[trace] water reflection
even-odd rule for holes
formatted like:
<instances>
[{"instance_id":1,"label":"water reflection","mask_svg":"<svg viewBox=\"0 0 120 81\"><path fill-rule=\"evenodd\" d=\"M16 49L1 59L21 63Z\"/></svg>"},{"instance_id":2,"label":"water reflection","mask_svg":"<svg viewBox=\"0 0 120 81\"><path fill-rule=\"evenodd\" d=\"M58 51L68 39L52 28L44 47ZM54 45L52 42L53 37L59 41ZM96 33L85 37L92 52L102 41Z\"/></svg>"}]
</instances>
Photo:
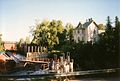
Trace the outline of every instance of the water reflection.
<instances>
[{"instance_id":1,"label":"water reflection","mask_svg":"<svg viewBox=\"0 0 120 81\"><path fill-rule=\"evenodd\" d=\"M120 81L120 77L103 77L97 78L93 77L89 78L82 78L76 77L78 78L74 77L63 77L65 78L61 77L55 77L57 78L52 77L54 78L48 77L43 77L37 78L39 77L35 78L0 78L0 81Z\"/></svg>"}]
</instances>

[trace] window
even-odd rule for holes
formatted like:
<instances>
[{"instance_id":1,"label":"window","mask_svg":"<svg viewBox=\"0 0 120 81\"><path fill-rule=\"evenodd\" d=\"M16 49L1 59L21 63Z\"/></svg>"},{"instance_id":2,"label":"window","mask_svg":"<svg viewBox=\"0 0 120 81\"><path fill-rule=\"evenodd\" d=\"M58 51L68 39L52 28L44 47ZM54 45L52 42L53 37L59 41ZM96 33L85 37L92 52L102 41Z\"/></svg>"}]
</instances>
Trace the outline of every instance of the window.
<instances>
[{"instance_id":1,"label":"window","mask_svg":"<svg viewBox=\"0 0 120 81\"><path fill-rule=\"evenodd\" d=\"M80 42L80 37L78 37L78 42Z\"/></svg>"},{"instance_id":2,"label":"window","mask_svg":"<svg viewBox=\"0 0 120 81\"><path fill-rule=\"evenodd\" d=\"M82 36L82 41L84 41L84 36Z\"/></svg>"},{"instance_id":3,"label":"window","mask_svg":"<svg viewBox=\"0 0 120 81\"><path fill-rule=\"evenodd\" d=\"M78 29L78 33L79 35L79 31Z\"/></svg>"},{"instance_id":4,"label":"window","mask_svg":"<svg viewBox=\"0 0 120 81\"><path fill-rule=\"evenodd\" d=\"M83 35L85 35L85 29L83 29L82 32Z\"/></svg>"},{"instance_id":5,"label":"window","mask_svg":"<svg viewBox=\"0 0 120 81\"><path fill-rule=\"evenodd\" d=\"M96 34L96 31L94 29L94 34Z\"/></svg>"}]
</instances>

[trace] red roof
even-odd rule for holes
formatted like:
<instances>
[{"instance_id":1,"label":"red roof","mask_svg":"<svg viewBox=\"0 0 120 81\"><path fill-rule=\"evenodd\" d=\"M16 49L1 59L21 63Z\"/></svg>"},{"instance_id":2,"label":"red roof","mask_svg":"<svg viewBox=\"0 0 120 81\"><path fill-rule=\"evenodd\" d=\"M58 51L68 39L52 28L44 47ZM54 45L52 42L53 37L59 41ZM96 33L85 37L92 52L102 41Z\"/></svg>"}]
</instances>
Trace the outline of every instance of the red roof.
<instances>
[{"instance_id":1,"label":"red roof","mask_svg":"<svg viewBox=\"0 0 120 81\"><path fill-rule=\"evenodd\" d=\"M0 54L0 60L7 61L5 60L10 58L6 55L6 54Z\"/></svg>"},{"instance_id":2,"label":"red roof","mask_svg":"<svg viewBox=\"0 0 120 81\"><path fill-rule=\"evenodd\" d=\"M15 42L5 41L4 44L4 49L7 50L16 50L17 48L17 43Z\"/></svg>"}]
</instances>

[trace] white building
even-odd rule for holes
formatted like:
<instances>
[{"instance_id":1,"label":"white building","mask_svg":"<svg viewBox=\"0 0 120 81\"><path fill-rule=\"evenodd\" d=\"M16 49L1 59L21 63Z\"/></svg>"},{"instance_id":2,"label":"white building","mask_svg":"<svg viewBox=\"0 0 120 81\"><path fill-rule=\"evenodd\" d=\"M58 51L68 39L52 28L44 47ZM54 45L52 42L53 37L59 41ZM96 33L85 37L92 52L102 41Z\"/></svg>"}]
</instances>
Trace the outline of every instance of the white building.
<instances>
[{"instance_id":1,"label":"white building","mask_svg":"<svg viewBox=\"0 0 120 81\"><path fill-rule=\"evenodd\" d=\"M74 30L73 32L74 40L77 44L79 41L84 41L82 42L86 43L90 41L93 43L97 41L98 41L99 37L98 39L98 25L91 19L93 18L89 19L83 24L80 23L80 21L78 25Z\"/></svg>"}]
</instances>

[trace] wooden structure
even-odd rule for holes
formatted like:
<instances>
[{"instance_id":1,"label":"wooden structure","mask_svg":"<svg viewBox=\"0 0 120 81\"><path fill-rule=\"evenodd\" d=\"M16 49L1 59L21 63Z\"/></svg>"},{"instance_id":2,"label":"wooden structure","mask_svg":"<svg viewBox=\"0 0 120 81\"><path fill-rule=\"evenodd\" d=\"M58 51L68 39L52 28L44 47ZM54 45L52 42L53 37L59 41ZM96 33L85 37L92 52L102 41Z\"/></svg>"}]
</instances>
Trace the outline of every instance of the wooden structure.
<instances>
[{"instance_id":1,"label":"wooden structure","mask_svg":"<svg viewBox=\"0 0 120 81\"><path fill-rule=\"evenodd\" d=\"M4 42L4 49L7 50L17 50L17 42L5 41Z\"/></svg>"},{"instance_id":2,"label":"wooden structure","mask_svg":"<svg viewBox=\"0 0 120 81\"><path fill-rule=\"evenodd\" d=\"M5 72L13 70L16 65L16 62L8 55L4 53L2 54L0 54L0 71L1 73L5 73Z\"/></svg>"},{"instance_id":3,"label":"wooden structure","mask_svg":"<svg viewBox=\"0 0 120 81\"><path fill-rule=\"evenodd\" d=\"M27 53L26 60L39 61L48 61L47 56L47 52L48 52L46 47L44 47L36 46L37 45L29 46L28 44L27 49Z\"/></svg>"}]
</instances>

